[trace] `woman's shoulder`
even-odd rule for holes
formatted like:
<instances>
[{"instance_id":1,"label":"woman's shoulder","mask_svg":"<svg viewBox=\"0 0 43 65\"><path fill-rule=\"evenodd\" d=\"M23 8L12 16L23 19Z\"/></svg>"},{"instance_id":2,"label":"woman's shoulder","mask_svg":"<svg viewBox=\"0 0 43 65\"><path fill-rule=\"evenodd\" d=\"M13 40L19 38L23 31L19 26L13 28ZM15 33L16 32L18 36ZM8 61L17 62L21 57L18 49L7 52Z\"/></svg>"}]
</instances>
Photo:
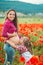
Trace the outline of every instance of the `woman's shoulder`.
<instances>
[{"instance_id":1,"label":"woman's shoulder","mask_svg":"<svg viewBox=\"0 0 43 65\"><path fill-rule=\"evenodd\" d=\"M6 18L5 23L9 23L11 22L7 19Z\"/></svg>"},{"instance_id":2,"label":"woman's shoulder","mask_svg":"<svg viewBox=\"0 0 43 65\"><path fill-rule=\"evenodd\" d=\"M7 18L4 23L4 25L9 26L10 24L9 20Z\"/></svg>"}]
</instances>

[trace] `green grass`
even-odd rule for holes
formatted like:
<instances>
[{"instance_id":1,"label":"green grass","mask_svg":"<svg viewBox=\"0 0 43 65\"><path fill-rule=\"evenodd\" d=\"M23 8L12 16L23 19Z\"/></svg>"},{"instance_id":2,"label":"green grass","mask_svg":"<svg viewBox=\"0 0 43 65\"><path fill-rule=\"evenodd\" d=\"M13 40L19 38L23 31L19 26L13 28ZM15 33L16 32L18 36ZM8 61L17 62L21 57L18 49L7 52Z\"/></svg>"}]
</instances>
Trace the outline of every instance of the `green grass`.
<instances>
[{"instance_id":1,"label":"green grass","mask_svg":"<svg viewBox=\"0 0 43 65\"><path fill-rule=\"evenodd\" d=\"M38 24L43 23L43 18L39 17L18 17L18 23L40 23ZM0 23L4 23L5 18L4 20L4 18L0 18Z\"/></svg>"},{"instance_id":2,"label":"green grass","mask_svg":"<svg viewBox=\"0 0 43 65\"><path fill-rule=\"evenodd\" d=\"M0 18L0 24L3 23L4 23L4 18Z\"/></svg>"},{"instance_id":3,"label":"green grass","mask_svg":"<svg viewBox=\"0 0 43 65\"><path fill-rule=\"evenodd\" d=\"M43 19L41 18L35 18L31 17L33 18L18 18L18 22L21 23L43 23Z\"/></svg>"}]
</instances>

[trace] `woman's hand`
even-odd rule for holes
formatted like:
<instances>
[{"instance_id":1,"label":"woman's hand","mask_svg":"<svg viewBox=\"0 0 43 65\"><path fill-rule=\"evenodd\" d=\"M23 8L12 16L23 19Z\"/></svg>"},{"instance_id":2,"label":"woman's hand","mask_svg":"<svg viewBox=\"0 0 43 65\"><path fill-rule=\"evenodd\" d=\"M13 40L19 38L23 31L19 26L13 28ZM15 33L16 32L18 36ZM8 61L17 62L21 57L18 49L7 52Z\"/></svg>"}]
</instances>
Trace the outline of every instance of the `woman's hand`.
<instances>
[{"instance_id":1,"label":"woman's hand","mask_svg":"<svg viewBox=\"0 0 43 65\"><path fill-rule=\"evenodd\" d=\"M17 36L17 32L12 33L8 33L7 31L7 35L10 37L12 37Z\"/></svg>"},{"instance_id":2,"label":"woman's hand","mask_svg":"<svg viewBox=\"0 0 43 65\"><path fill-rule=\"evenodd\" d=\"M21 38L22 36L22 34L18 32L18 34Z\"/></svg>"},{"instance_id":3,"label":"woman's hand","mask_svg":"<svg viewBox=\"0 0 43 65\"><path fill-rule=\"evenodd\" d=\"M10 40L6 40L6 42L12 46L12 47L16 49L18 47Z\"/></svg>"}]
</instances>

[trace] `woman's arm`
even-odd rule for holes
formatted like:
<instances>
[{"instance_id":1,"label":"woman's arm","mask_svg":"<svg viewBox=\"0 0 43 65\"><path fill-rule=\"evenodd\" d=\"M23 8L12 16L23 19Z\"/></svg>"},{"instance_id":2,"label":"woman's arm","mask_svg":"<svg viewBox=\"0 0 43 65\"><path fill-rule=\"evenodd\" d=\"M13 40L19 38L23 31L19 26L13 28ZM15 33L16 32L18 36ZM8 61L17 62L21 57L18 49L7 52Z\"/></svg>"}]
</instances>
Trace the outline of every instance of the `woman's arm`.
<instances>
[{"instance_id":1,"label":"woman's arm","mask_svg":"<svg viewBox=\"0 0 43 65\"><path fill-rule=\"evenodd\" d=\"M9 27L8 23L5 23L2 30L2 36L4 37L8 37L7 33L9 29Z\"/></svg>"},{"instance_id":2,"label":"woman's arm","mask_svg":"<svg viewBox=\"0 0 43 65\"><path fill-rule=\"evenodd\" d=\"M11 40L7 40L5 41L9 43L7 44L9 44L14 48L16 49L17 47Z\"/></svg>"},{"instance_id":3,"label":"woman's arm","mask_svg":"<svg viewBox=\"0 0 43 65\"><path fill-rule=\"evenodd\" d=\"M17 36L17 32L13 32L15 33L7 33L8 36L11 37Z\"/></svg>"}]
</instances>

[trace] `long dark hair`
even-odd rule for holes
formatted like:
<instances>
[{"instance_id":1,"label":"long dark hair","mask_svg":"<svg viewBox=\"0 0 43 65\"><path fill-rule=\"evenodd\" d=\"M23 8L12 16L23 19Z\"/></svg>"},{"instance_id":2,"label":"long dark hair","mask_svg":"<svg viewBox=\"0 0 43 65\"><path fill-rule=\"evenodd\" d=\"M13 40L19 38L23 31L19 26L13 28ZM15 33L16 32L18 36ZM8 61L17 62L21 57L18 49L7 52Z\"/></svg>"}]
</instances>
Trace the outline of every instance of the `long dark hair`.
<instances>
[{"instance_id":1,"label":"long dark hair","mask_svg":"<svg viewBox=\"0 0 43 65\"><path fill-rule=\"evenodd\" d=\"M29 37L25 37L23 41L24 43L24 44L30 53L33 54L32 47L32 45L29 39L27 38Z\"/></svg>"},{"instance_id":2,"label":"long dark hair","mask_svg":"<svg viewBox=\"0 0 43 65\"><path fill-rule=\"evenodd\" d=\"M17 25L18 27L17 22L17 18L16 11L14 9L10 9L9 11L8 9L7 15L8 15L10 11L14 11L15 13L15 17L13 21L14 24L16 28L18 28ZM5 18L8 19L8 17Z\"/></svg>"}]
</instances>

